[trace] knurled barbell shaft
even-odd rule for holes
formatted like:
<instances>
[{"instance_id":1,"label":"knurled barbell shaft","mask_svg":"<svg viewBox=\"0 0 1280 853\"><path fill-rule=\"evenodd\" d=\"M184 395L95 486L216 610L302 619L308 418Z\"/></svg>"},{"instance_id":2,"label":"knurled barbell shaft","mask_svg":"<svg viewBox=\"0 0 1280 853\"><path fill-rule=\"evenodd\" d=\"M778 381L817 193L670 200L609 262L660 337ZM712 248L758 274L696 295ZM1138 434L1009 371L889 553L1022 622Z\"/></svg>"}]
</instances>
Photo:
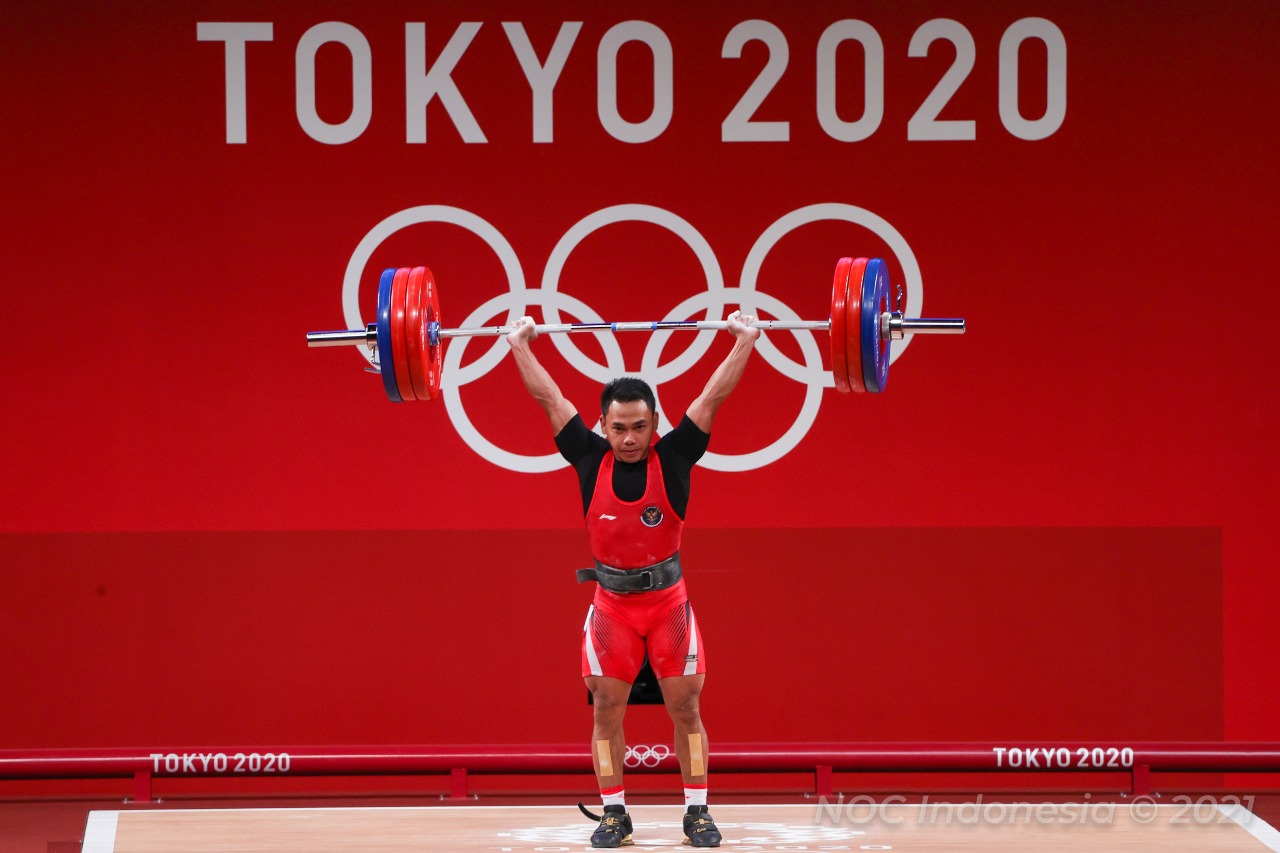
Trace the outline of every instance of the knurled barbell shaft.
<instances>
[{"instance_id":1,"label":"knurled barbell shaft","mask_svg":"<svg viewBox=\"0 0 1280 853\"><path fill-rule=\"evenodd\" d=\"M550 324L535 324L534 328L540 334L577 333L582 332L631 332L725 330L729 327L727 321L652 321L648 322L617 322ZM750 325L763 330L829 330L830 321L755 321ZM515 330L516 326L493 326L486 327L459 329L439 329L437 335L442 339L457 337L486 336L503 336Z\"/></svg>"},{"instance_id":2,"label":"knurled barbell shaft","mask_svg":"<svg viewBox=\"0 0 1280 853\"><path fill-rule=\"evenodd\" d=\"M696 321L604 322L596 323L536 324L534 328L540 334L578 333L591 332L720 331L728 329L728 321ZM886 312L881 315L881 325L886 334L898 339L907 334L964 334L966 322L961 318L905 318L898 312ZM306 334L309 347L371 344L376 341L376 324L371 324L364 330L319 331ZM756 320L749 325L764 331L830 331L830 320L813 321L799 320ZM515 326L483 326L467 328L438 328L434 334L439 340L460 337L504 336L515 330Z\"/></svg>"}]
</instances>

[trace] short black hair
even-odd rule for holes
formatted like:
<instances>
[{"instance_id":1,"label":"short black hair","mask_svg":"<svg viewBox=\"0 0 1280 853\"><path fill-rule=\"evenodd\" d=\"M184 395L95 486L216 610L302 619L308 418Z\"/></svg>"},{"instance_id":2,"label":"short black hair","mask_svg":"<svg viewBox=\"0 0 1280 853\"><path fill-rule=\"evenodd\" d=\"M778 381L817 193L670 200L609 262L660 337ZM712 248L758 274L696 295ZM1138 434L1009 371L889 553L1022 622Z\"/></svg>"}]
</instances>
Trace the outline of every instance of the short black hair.
<instances>
[{"instance_id":1,"label":"short black hair","mask_svg":"<svg viewBox=\"0 0 1280 853\"><path fill-rule=\"evenodd\" d=\"M602 423L607 413L608 409L613 400L622 403L641 401L647 404L651 412L656 412L656 399L652 388L643 380L637 377L627 377L623 376L615 379L605 385L601 395L601 401Z\"/></svg>"}]
</instances>

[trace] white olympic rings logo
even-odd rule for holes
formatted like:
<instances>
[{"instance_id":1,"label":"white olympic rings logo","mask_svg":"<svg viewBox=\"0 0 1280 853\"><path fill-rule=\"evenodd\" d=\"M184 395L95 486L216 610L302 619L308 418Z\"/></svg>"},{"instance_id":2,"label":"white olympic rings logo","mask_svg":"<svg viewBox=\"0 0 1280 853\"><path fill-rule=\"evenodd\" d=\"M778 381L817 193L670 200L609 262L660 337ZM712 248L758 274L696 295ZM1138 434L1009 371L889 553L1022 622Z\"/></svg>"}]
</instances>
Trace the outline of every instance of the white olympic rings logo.
<instances>
[{"instance_id":1,"label":"white olympic rings logo","mask_svg":"<svg viewBox=\"0 0 1280 853\"><path fill-rule=\"evenodd\" d=\"M883 218L865 209L844 203L819 203L789 212L766 228L747 255L737 287L726 287L719 260L701 233L685 219L660 207L626 203L601 209L574 224L554 247L545 267L540 289L527 288L522 266L512 246L494 226L468 210L442 205L423 205L398 211L374 226L358 244L348 264L343 283L343 313L349 328L366 328L359 309L359 285L372 254L389 236L409 226L433 222L457 225L480 237L496 254L506 274L509 290L478 306L459 327L484 325L505 308L507 325L528 313L529 306L542 306L547 324L560 323L560 310L569 311L582 322L605 322L590 306L558 289L560 275L569 255L585 237L605 226L626 221L658 224L682 239L693 251L704 272L708 289L681 302L662 319L684 319L705 308L709 319L721 319L732 304L748 315L764 310L782 320L801 320L784 302L755 288L764 258L781 238L802 225L827 220L845 221L865 227L883 239L900 262L906 282L905 317L920 317L924 290L917 260L903 236ZM815 421L824 389L835 386L832 372L823 368L822 350L811 331L794 331L805 363L790 360L762 335L755 348L776 371L806 387L806 393L797 419L780 437L761 449L739 454L706 453L698 464L717 471L746 471L772 464L798 445ZM470 337L453 338L444 354L441 392L452 423L468 446L488 461L513 471L541 474L569 464L556 452L534 457L506 451L482 436L464 410L459 389L489 373L507 353L506 341L498 338L482 356L463 368L462 357ZM706 353L716 332L703 329L683 353L664 364L659 361L671 331L654 332L644 351L639 375L658 392L659 386L680 376ZM599 335L607 364L600 364L587 357L568 335L550 335L551 340L567 361L584 375L602 384L627 372L617 341L610 335ZM892 349L891 364L910 342L910 336Z\"/></svg>"},{"instance_id":2,"label":"white olympic rings logo","mask_svg":"<svg viewBox=\"0 0 1280 853\"><path fill-rule=\"evenodd\" d=\"M624 758L624 768L636 768L640 767L657 768L660 763L671 755L671 749L665 745L660 744L655 746L642 745L636 746L628 746Z\"/></svg>"}]
</instances>

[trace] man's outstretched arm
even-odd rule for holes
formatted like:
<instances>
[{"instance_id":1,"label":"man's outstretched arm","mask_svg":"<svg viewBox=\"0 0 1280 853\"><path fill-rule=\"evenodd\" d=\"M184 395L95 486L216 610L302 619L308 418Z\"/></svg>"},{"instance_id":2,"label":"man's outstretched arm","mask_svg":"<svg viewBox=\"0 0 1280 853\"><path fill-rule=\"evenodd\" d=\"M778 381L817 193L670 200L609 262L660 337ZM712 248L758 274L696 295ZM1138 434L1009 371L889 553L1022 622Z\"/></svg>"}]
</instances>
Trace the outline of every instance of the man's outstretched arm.
<instances>
[{"instance_id":1,"label":"man's outstretched arm","mask_svg":"<svg viewBox=\"0 0 1280 853\"><path fill-rule=\"evenodd\" d=\"M516 328L506 336L519 373L526 388L534 399L545 411L551 423L553 435L558 435L563 428L577 413L576 409L563 395L551 376L538 361L532 352L531 343L537 334L532 317L525 316L520 319Z\"/></svg>"},{"instance_id":2,"label":"man's outstretched arm","mask_svg":"<svg viewBox=\"0 0 1280 853\"><path fill-rule=\"evenodd\" d=\"M735 336L734 348L713 373L702 392L689 407L686 414L695 425L705 433L710 433L712 422L720 406L737 385L744 371L756 341L760 334L760 330L749 325L756 317L735 312L728 319L728 328Z\"/></svg>"}]
</instances>

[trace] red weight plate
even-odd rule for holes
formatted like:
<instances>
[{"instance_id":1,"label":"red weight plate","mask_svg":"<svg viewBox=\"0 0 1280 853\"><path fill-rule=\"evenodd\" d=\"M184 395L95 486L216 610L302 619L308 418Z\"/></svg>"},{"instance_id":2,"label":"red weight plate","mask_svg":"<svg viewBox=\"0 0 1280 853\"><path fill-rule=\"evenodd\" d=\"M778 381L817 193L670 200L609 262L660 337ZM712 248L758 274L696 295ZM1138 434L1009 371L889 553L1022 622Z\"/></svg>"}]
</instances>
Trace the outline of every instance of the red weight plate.
<instances>
[{"instance_id":1,"label":"red weight plate","mask_svg":"<svg viewBox=\"0 0 1280 853\"><path fill-rule=\"evenodd\" d=\"M405 336L406 290L410 268L398 268L393 279L390 307L390 326L392 341L392 351L395 377L398 391L404 401L412 401L416 399L410 377Z\"/></svg>"},{"instance_id":2,"label":"red weight plate","mask_svg":"<svg viewBox=\"0 0 1280 853\"><path fill-rule=\"evenodd\" d=\"M856 392L866 392L862 374L861 345L861 285L868 259L863 257L853 260L849 270L849 281L859 283L858 290L846 294L845 337L847 370L847 378L850 388Z\"/></svg>"},{"instance_id":3,"label":"red weight plate","mask_svg":"<svg viewBox=\"0 0 1280 853\"><path fill-rule=\"evenodd\" d=\"M438 397L440 393L444 341L437 339L433 342L430 338L431 325L440 323L440 305L438 289L429 268L424 268L421 296L421 322L422 332L426 346L427 356L423 363L427 394L426 399L433 399Z\"/></svg>"},{"instance_id":4,"label":"red weight plate","mask_svg":"<svg viewBox=\"0 0 1280 853\"><path fill-rule=\"evenodd\" d=\"M838 260L834 275L830 319L831 324L829 332L832 369L836 390L842 393L849 393L851 389L848 380L849 373L846 352L846 305L848 298L849 273L852 262L851 258L846 257Z\"/></svg>"},{"instance_id":5,"label":"red weight plate","mask_svg":"<svg viewBox=\"0 0 1280 853\"><path fill-rule=\"evenodd\" d=\"M423 279L425 268L416 266L409 273L406 289L405 335L408 367L412 386L415 396L419 400L430 399L426 385L424 363L427 356L426 338L424 332L421 315L421 300Z\"/></svg>"}]
</instances>

